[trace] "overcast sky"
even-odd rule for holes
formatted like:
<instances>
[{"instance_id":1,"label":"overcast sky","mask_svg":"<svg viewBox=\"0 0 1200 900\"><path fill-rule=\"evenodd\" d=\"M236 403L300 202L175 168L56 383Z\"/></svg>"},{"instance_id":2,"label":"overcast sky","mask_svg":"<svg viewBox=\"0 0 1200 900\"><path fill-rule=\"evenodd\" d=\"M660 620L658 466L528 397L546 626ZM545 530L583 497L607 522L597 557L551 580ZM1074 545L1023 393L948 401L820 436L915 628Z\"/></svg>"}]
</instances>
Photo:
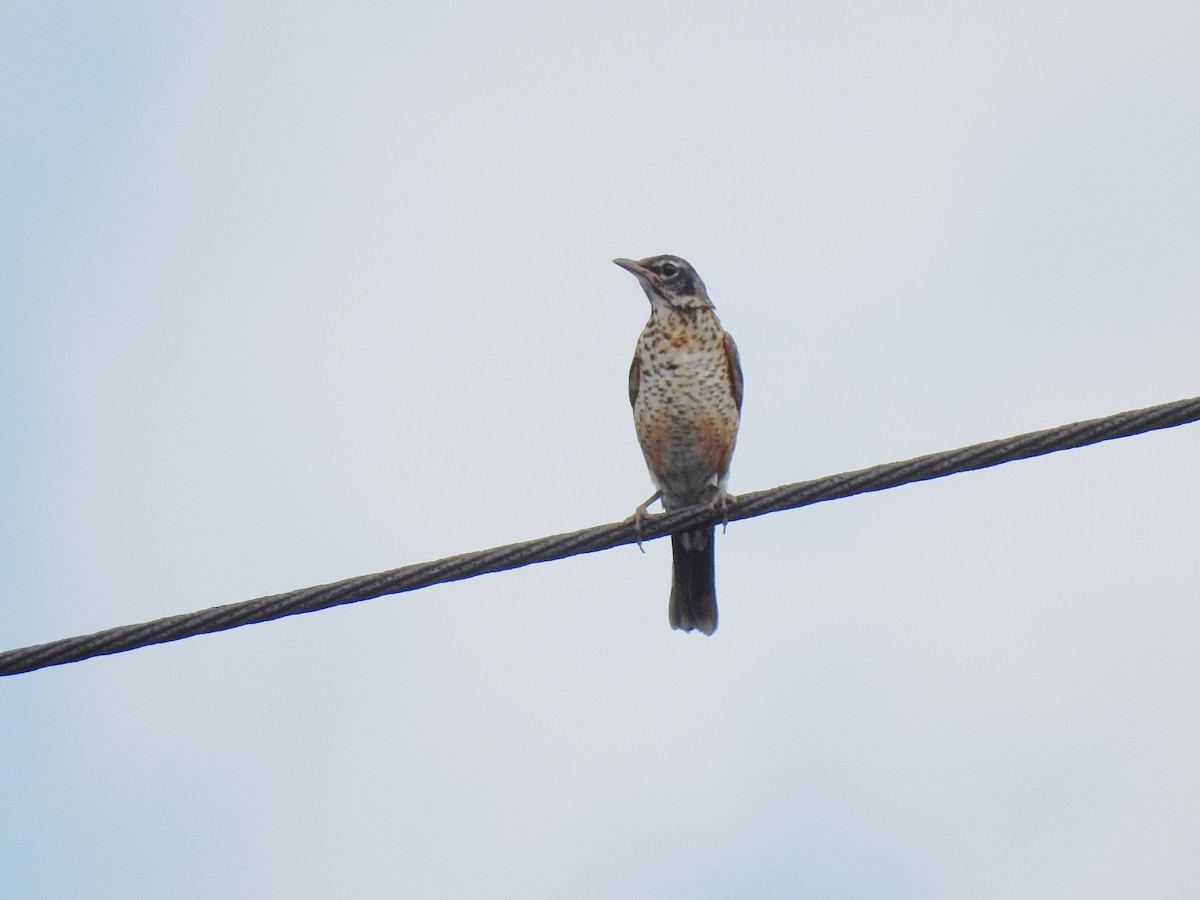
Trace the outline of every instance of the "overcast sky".
<instances>
[{"instance_id":1,"label":"overcast sky","mask_svg":"<svg viewBox=\"0 0 1200 900\"><path fill-rule=\"evenodd\" d=\"M747 392L730 490L753 490L1200 394L1200 12L1194 2L814 3L127 3L0 4L0 649L22 646L624 518L651 492L627 406L625 372L649 307L636 281L609 260L675 252L695 264L742 352ZM721 628L712 639L668 629L669 543L630 547L0 680L0 868L9 898L475 897L1193 898L1200 879L1200 591L1197 587L1199 425L731 525L716 545Z\"/></svg>"}]
</instances>

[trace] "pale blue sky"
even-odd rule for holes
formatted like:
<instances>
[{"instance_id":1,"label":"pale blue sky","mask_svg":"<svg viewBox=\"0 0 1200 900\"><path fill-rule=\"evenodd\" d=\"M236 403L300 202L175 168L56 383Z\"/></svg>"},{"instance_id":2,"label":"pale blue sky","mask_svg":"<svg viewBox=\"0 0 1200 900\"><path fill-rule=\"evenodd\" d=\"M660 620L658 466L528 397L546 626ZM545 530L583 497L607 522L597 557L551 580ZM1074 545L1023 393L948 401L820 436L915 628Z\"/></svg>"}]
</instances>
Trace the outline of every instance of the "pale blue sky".
<instances>
[{"instance_id":1,"label":"pale blue sky","mask_svg":"<svg viewBox=\"0 0 1200 900\"><path fill-rule=\"evenodd\" d=\"M608 260L678 252L698 268L744 356L747 403L730 489L751 490L1198 394L1196 336L1200 331L1200 15L1192 3L817 4L517 3L503 4L6 4L0 38L0 646L15 647L623 518L650 492L624 394L627 365L648 308L637 284ZM722 628L711 640L669 631L667 543L618 550L0 681L0 869L11 897L586 897L1190 898L1200 877L1200 718L1196 706L1198 429L1194 426L730 526L716 550Z\"/></svg>"}]
</instances>

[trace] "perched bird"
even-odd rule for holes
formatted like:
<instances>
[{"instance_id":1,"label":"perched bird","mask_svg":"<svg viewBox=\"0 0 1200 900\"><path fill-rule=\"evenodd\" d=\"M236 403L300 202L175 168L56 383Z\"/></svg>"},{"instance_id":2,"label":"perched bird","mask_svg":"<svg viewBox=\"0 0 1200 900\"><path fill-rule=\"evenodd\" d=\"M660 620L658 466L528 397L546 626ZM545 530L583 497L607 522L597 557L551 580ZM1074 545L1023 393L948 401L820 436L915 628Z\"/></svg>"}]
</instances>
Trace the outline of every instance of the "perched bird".
<instances>
[{"instance_id":1,"label":"perched bird","mask_svg":"<svg viewBox=\"0 0 1200 900\"><path fill-rule=\"evenodd\" d=\"M638 341L629 376L629 394L638 439L656 491L634 514L639 522L652 502L661 498L666 512L701 503L724 506L729 501L725 486L739 426L743 394L743 376L735 341L721 326L702 280L688 262L670 254L638 260L619 258L613 262L637 276L651 304L651 315ZM712 635L717 626L714 560L714 526L672 535L673 575L668 618L672 628Z\"/></svg>"}]
</instances>

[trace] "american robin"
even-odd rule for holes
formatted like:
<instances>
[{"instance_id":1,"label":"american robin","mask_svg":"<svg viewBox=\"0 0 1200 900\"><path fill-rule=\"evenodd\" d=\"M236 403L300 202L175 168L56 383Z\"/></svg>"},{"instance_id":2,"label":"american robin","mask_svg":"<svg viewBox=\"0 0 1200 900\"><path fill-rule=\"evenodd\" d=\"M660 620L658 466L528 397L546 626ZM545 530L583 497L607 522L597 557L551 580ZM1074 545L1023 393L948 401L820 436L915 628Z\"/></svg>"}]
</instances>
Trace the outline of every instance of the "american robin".
<instances>
[{"instance_id":1,"label":"american robin","mask_svg":"<svg viewBox=\"0 0 1200 900\"><path fill-rule=\"evenodd\" d=\"M651 304L651 316L638 341L629 376L629 394L638 439L656 491L635 513L636 520L646 516L646 508L660 497L666 512L701 503L723 506L729 501L725 486L738 431L743 394L743 376L735 341L721 326L702 280L688 262L670 254L635 261L618 257L614 262L637 276ZM712 635L717 626L714 560L714 526L672 535L673 573L668 619L673 628Z\"/></svg>"}]
</instances>

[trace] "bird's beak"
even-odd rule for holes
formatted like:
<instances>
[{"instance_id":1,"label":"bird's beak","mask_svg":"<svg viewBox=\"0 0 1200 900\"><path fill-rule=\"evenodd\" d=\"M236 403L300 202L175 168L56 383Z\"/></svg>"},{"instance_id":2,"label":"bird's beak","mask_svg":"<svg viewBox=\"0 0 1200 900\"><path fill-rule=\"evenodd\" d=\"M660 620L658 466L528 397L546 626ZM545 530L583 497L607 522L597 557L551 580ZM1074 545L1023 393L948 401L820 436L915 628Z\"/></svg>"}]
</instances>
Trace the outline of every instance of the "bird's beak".
<instances>
[{"instance_id":1,"label":"bird's beak","mask_svg":"<svg viewBox=\"0 0 1200 900\"><path fill-rule=\"evenodd\" d=\"M641 280L649 283L652 279L652 275L651 271L636 261L624 258L615 258L613 262L636 276Z\"/></svg>"}]
</instances>

